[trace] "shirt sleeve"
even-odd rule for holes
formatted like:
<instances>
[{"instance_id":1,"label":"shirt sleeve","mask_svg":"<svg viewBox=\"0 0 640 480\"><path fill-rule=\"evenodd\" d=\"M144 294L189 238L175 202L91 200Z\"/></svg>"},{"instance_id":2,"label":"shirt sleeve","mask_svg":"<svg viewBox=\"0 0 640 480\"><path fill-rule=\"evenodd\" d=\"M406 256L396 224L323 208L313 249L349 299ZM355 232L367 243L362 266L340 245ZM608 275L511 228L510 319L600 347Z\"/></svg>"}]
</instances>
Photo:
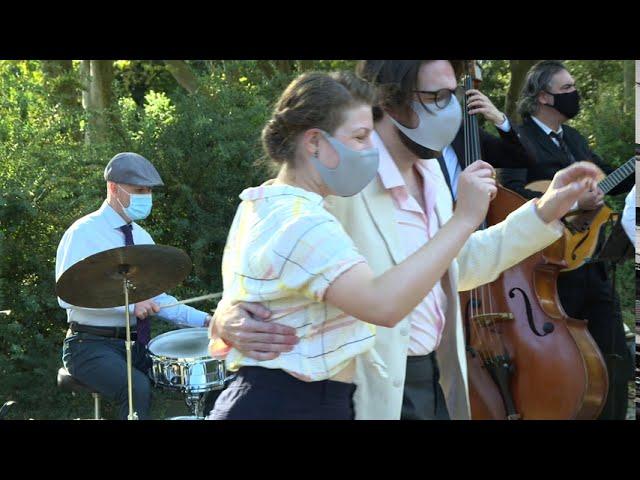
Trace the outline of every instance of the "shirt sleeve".
<instances>
[{"instance_id":1,"label":"shirt sleeve","mask_svg":"<svg viewBox=\"0 0 640 480\"><path fill-rule=\"evenodd\" d=\"M504 132L508 132L511 130L511 126L509 121L506 115L505 116L505 120L499 125L497 125L495 126Z\"/></svg>"},{"instance_id":2,"label":"shirt sleeve","mask_svg":"<svg viewBox=\"0 0 640 480\"><path fill-rule=\"evenodd\" d=\"M274 254L284 262L281 276L281 280L286 288L299 291L306 297L319 302L323 301L327 289L335 279L358 263L366 261L363 256L359 253L352 240L337 221L326 217L319 216L307 218L296 227L296 232L288 232L286 241L280 242L274 250Z\"/></svg>"},{"instance_id":3,"label":"shirt sleeve","mask_svg":"<svg viewBox=\"0 0 640 480\"><path fill-rule=\"evenodd\" d=\"M625 204L624 209L622 215L622 226L624 230L631 242L631 243L635 245L635 220L636 198L636 187L634 186L627 196L625 200Z\"/></svg>"},{"instance_id":4,"label":"shirt sleeve","mask_svg":"<svg viewBox=\"0 0 640 480\"><path fill-rule=\"evenodd\" d=\"M178 325L182 325L190 327L203 327L208 314L206 312L198 310L188 305L181 304L173 307L161 309L157 316ZM154 302L159 306L171 304L178 301L176 298L165 293L163 293L153 298Z\"/></svg>"}]
</instances>

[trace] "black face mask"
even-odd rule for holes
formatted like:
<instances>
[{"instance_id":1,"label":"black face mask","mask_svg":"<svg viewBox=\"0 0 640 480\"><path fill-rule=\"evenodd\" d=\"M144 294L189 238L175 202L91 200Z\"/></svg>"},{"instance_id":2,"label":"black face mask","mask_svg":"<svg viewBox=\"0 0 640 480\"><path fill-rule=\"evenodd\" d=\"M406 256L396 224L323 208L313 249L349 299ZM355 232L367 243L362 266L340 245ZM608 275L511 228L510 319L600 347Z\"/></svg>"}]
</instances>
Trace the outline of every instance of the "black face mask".
<instances>
[{"instance_id":1,"label":"black face mask","mask_svg":"<svg viewBox=\"0 0 640 480\"><path fill-rule=\"evenodd\" d=\"M569 119L574 117L580 112L580 97L578 91L574 90L573 92L557 94L546 92L554 97L554 105L547 105L550 107L554 108Z\"/></svg>"}]
</instances>

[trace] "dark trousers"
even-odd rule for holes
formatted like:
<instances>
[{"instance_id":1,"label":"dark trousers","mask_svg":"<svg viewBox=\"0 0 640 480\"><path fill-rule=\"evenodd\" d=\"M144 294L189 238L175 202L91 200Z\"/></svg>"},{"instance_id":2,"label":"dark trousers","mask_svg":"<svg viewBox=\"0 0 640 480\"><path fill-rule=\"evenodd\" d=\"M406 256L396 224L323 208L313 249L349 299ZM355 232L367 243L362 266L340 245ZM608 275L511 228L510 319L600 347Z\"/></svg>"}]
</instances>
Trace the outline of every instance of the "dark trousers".
<instances>
[{"instance_id":1,"label":"dark trousers","mask_svg":"<svg viewBox=\"0 0 640 480\"><path fill-rule=\"evenodd\" d=\"M422 356L408 356L401 414L401 420L450 420L442 389L439 384L439 370L435 352Z\"/></svg>"},{"instance_id":2,"label":"dark trousers","mask_svg":"<svg viewBox=\"0 0 640 480\"><path fill-rule=\"evenodd\" d=\"M119 403L119 418L125 420L129 412L125 341L120 339L103 337L84 333L75 333L65 339L63 346L63 362L65 367L73 377L96 391L106 398ZM132 357L133 409L141 420L149 419L151 399L151 384L147 374L150 364L150 360L146 353L146 348L135 342L132 346Z\"/></svg>"},{"instance_id":3,"label":"dark trousers","mask_svg":"<svg viewBox=\"0 0 640 480\"><path fill-rule=\"evenodd\" d=\"M588 320L588 330L601 351L606 363L609 377L609 386L608 397L599 419L625 419L627 410L628 384L633 375L633 359L627 347L618 296L613 290L611 281L602 262L586 265L573 271L559 274L558 291L563 308L570 317Z\"/></svg>"},{"instance_id":4,"label":"dark trousers","mask_svg":"<svg viewBox=\"0 0 640 480\"><path fill-rule=\"evenodd\" d=\"M354 420L353 397L356 386L352 384L328 380L312 382L304 382L279 369L270 369L259 367L242 367L237 371L236 377L218 397L214 407L207 419L212 420Z\"/></svg>"}]
</instances>

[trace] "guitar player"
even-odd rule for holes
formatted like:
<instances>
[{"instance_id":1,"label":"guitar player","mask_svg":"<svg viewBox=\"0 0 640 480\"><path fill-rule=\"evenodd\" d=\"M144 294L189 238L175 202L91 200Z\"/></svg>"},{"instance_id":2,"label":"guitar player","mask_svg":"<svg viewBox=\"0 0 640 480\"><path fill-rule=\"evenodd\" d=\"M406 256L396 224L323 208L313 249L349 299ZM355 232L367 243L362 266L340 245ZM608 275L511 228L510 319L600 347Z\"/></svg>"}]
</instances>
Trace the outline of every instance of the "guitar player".
<instances>
[{"instance_id":1,"label":"guitar player","mask_svg":"<svg viewBox=\"0 0 640 480\"><path fill-rule=\"evenodd\" d=\"M551 179L557 171L576 161L587 160L594 162L607 174L614 170L589 148L587 141L577 130L564 123L579 114L580 98L573 78L562 63L555 61L540 61L528 71L518 103L518 111L524 120L519 131L524 145L536 159L536 163L528 168L502 169L499 173L499 179L503 186L516 192L528 199L541 196L540 192L527 189L526 185L534 181ZM560 273L558 280L558 290L561 302L569 317L588 320L588 329L599 347L606 361L609 377L609 389L607 401L598 419L625 419L627 408L627 389L634 372L632 359L625 343L625 336L619 301L603 262L587 263L574 270ZM582 197L576 207L583 211L599 209L604 203L604 194L598 188ZM628 192L634 184L635 179L631 176L608 193L615 195Z\"/></svg>"}]
</instances>

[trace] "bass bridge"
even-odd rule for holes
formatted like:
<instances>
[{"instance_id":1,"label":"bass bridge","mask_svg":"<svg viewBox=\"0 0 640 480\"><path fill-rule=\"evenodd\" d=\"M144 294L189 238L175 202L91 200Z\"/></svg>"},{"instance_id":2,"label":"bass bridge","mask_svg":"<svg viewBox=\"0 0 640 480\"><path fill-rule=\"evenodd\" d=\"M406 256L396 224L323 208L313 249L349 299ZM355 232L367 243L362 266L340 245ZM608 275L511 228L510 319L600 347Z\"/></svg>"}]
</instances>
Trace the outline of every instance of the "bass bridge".
<instances>
[{"instance_id":1,"label":"bass bridge","mask_svg":"<svg viewBox=\"0 0 640 480\"><path fill-rule=\"evenodd\" d=\"M471 321L481 327L486 327L491 326L497 323L501 323L507 321L514 320L514 315L511 313L488 313L482 314L475 315L471 317Z\"/></svg>"}]
</instances>

